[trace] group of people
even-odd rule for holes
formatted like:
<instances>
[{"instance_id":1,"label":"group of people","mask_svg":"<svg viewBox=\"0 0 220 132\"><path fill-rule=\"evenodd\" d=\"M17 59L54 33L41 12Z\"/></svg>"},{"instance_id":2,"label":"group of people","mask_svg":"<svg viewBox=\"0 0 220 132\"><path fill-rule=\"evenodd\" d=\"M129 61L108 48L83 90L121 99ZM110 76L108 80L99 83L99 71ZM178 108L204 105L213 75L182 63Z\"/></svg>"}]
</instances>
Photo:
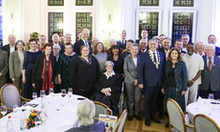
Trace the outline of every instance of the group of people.
<instances>
[{"instance_id":1,"label":"group of people","mask_svg":"<svg viewBox=\"0 0 220 132\"><path fill-rule=\"evenodd\" d=\"M21 40L16 41L15 35L9 35L8 39L9 43L0 49L0 87L7 83L13 82L19 89L22 95L27 98L32 98L32 93L37 92L39 96L41 90L48 92L53 87L55 92L59 92L63 89L73 88L73 93L81 95L93 100L99 101L107 105L112 109L115 115L118 111L118 105L123 87L126 94L128 111L128 120L132 120L134 116L137 120L141 120L140 111L140 101L143 92L144 95L144 103L145 125L150 126L150 120L160 124L160 120L156 118L155 114L158 110L161 119L166 111L166 99L171 98L177 101L183 111L187 105L197 100L198 95L204 98L208 98L209 93L213 93L215 99L220 99L220 60L218 56L220 55L220 49L216 44L216 36L211 34L208 38L209 45L199 41L195 44L191 42L188 34L182 35L181 39L177 40L171 45L171 39L162 34L154 37L148 40L148 31L144 29L141 33L141 38L135 41L126 39L126 30L122 31L120 40L111 39L107 48L97 38L93 38L92 42L88 41L89 35L89 30L85 28L81 32L78 40L72 44L71 34L66 34L64 38L57 34L53 34L52 39L52 43L46 43L46 36L42 35L39 37L39 41L35 39L30 39L28 44L30 49L24 51L25 43Z\"/></svg>"}]
</instances>

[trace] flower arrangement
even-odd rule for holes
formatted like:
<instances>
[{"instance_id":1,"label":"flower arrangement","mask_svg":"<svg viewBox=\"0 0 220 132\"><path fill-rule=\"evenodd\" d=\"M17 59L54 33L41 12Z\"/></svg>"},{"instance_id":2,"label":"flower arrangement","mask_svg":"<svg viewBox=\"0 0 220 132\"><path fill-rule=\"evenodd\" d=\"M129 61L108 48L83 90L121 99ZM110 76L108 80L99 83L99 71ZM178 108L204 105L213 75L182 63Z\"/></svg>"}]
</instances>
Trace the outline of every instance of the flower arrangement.
<instances>
[{"instance_id":1,"label":"flower arrangement","mask_svg":"<svg viewBox=\"0 0 220 132\"><path fill-rule=\"evenodd\" d=\"M41 112L39 112L34 109L34 110L31 111L31 113L27 119L26 123L27 121L27 127L28 129L33 127L37 124L34 123L37 121L41 121L40 116L39 118L40 113Z\"/></svg>"}]
</instances>

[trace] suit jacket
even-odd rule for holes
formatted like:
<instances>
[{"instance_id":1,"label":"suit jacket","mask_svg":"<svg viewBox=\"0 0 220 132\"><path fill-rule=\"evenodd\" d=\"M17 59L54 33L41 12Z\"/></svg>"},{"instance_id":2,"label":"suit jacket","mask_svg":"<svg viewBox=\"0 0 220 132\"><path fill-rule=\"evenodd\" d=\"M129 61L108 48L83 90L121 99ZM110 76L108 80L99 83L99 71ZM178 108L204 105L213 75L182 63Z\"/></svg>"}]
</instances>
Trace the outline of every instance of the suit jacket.
<instances>
[{"instance_id":1,"label":"suit jacket","mask_svg":"<svg viewBox=\"0 0 220 132\"><path fill-rule=\"evenodd\" d=\"M215 47L215 55L218 56L220 55L220 47L216 46Z\"/></svg>"},{"instance_id":2,"label":"suit jacket","mask_svg":"<svg viewBox=\"0 0 220 132\"><path fill-rule=\"evenodd\" d=\"M45 54L42 54L38 56L35 63L33 70L32 83L35 83L40 81L38 80L42 80L42 75L44 64L44 60ZM51 60L52 64L52 82L56 81L55 80L57 69L57 65L56 58L52 55L50 55Z\"/></svg>"},{"instance_id":3,"label":"suit jacket","mask_svg":"<svg viewBox=\"0 0 220 132\"><path fill-rule=\"evenodd\" d=\"M91 125L87 126L83 126L72 128L64 132L105 132L105 127L103 122L99 122L101 123L95 123Z\"/></svg>"},{"instance_id":4,"label":"suit jacket","mask_svg":"<svg viewBox=\"0 0 220 132\"><path fill-rule=\"evenodd\" d=\"M118 40L117 43L118 46L123 49L126 49L126 44L127 40L125 40L125 44L122 44L122 40Z\"/></svg>"},{"instance_id":5,"label":"suit jacket","mask_svg":"<svg viewBox=\"0 0 220 132\"><path fill-rule=\"evenodd\" d=\"M153 87L157 87L158 85L160 86L162 82L162 78L164 65L164 54L162 52L158 51L156 51L160 53L159 54L158 59L160 56L160 63L158 67L158 69L156 69L156 67L152 60L151 59L149 54L148 51L141 54L140 57L138 65L138 84L144 84L144 88Z\"/></svg>"},{"instance_id":6,"label":"suit jacket","mask_svg":"<svg viewBox=\"0 0 220 132\"><path fill-rule=\"evenodd\" d=\"M176 86L178 92L186 91L187 89L187 84L188 80L187 69L185 63L183 61L179 61L176 65L174 71L174 75ZM166 89L166 85L169 73L172 67L172 62L170 61L166 61L164 71L163 78L163 82L162 87Z\"/></svg>"},{"instance_id":7,"label":"suit jacket","mask_svg":"<svg viewBox=\"0 0 220 132\"><path fill-rule=\"evenodd\" d=\"M12 52L9 58L9 64L10 78L20 77L21 75L21 67L20 60L17 49L16 51ZM24 59L25 57L25 51L24 53Z\"/></svg>"},{"instance_id":8,"label":"suit jacket","mask_svg":"<svg viewBox=\"0 0 220 132\"><path fill-rule=\"evenodd\" d=\"M220 59L216 56L214 56L214 66L213 64L212 69L210 73L208 66L207 65L207 56L203 56L204 64L204 69L202 73L201 78L202 82L201 83L200 90L208 90L210 87L212 91L220 91Z\"/></svg>"},{"instance_id":9,"label":"suit jacket","mask_svg":"<svg viewBox=\"0 0 220 132\"><path fill-rule=\"evenodd\" d=\"M8 56L7 52L0 49L0 74L1 72L3 77L4 76L8 73Z\"/></svg>"},{"instance_id":10,"label":"suit jacket","mask_svg":"<svg viewBox=\"0 0 220 132\"><path fill-rule=\"evenodd\" d=\"M75 52L79 55L81 55L80 50L81 46L85 45L84 41L81 39L78 41L77 40L75 44L74 45L74 52ZM88 42L89 44L90 49L91 48L91 44L92 43ZM87 39L87 41L88 41L88 40Z\"/></svg>"},{"instance_id":11,"label":"suit jacket","mask_svg":"<svg viewBox=\"0 0 220 132\"><path fill-rule=\"evenodd\" d=\"M127 55L129 56L125 57L124 62L124 66L125 80L124 79L125 83L133 84L134 80L137 79L137 67L135 65L131 55ZM137 58L137 64L139 60L139 55Z\"/></svg>"},{"instance_id":12,"label":"suit jacket","mask_svg":"<svg viewBox=\"0 0 220 132\"><path fill-rule=\"evenodd\" d=\"M3 50L7 52L9 57L10 53L10 47L8 43L7 45L3 46L2 49ZM15 45L15 50L17 50L17 47Z\"/></svg>"}]
</instances>

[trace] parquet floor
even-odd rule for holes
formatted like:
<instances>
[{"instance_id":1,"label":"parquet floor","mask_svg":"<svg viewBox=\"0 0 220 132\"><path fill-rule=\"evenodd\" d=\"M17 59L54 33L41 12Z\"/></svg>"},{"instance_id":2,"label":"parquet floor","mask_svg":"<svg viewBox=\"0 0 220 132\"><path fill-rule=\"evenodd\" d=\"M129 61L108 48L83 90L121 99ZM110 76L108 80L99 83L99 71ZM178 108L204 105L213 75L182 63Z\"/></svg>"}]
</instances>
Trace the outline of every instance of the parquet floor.
<instances>
[{"instance_id":1,"label":"parquet floor","mask_svg":"<svg viewBox=\"0 0 220 132\"><path fill-rule=\"evenodd\" d=\"M167 128L165 128L165 123L167 122L167 118L164 118L163 120L159 120L161 121L161 124L156 124L158 123L151 122L151 126L150 127L146 126L145 126L144 122L144 118L143 117L141 121L139 121L134 118L132 119L134 120L130 121L126 120L126 122L124 128L124 132L169 132L169 129Z\"/></svg>"}]
</instances>

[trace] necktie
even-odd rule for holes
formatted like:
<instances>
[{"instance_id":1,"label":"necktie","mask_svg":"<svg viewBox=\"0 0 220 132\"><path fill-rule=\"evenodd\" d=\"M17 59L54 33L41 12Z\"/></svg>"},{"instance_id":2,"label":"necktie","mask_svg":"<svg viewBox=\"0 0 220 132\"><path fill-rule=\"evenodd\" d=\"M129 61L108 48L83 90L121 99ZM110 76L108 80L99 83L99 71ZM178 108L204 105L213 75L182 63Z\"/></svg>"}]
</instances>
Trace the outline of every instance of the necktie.
<instances>
[{"instance_id":1,"label":"necktie","mask_svg":"<svg viewBox=\"0 0 220 132\"><path fill-rule=\"evenodd\" d=\"M89 45L87 40L85 40L85 45L88 46Z\"/></svg>"},{"instance_id":2,"label":"necktie","mask_svg":"<svg viewBox=\"0 0 220 132\"><path fill-rule=\"evenodd\" d=\"M209 59L209 71L213 70L212 69L212 62L210 57Z\"/></svg>"},{"instance_id":3,"label":"necktie","mask_svg":"<svg viewBox=\"0 0 220 132\"><path fill-rule=\"evenodd\" d=\"M154 62L157 63L157 61L155 53L153 53L154 57Z\"/></svg>"},{"instance_id":4,"label":"necktie","mask_svg":"<svg viewBox=\"0 0 220 132\"><path fill-rule=\"evenodd\" d=\"M125 40L122 40L122 45L125 45Z\"/></svg>"}]
</instances>

